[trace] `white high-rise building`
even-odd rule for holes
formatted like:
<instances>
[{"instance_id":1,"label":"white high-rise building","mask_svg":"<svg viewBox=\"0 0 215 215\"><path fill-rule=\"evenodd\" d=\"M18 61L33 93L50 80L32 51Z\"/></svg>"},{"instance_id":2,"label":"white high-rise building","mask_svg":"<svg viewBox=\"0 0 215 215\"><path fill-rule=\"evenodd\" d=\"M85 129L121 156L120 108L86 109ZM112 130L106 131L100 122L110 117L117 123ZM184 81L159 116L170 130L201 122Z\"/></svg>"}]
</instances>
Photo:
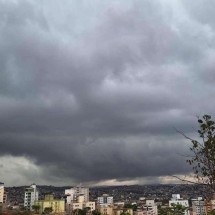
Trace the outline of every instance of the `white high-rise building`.
<instances>
[{"instance_id":1,"label":"white high-rise building","mask_svg":"<svg viewBox=\"0 0 215 215\"><path fill-rule=\"evenodd\" d=\"M205 202L202 197L198 197L197 199L191 199L192 203L193 215L205 215L207 214L206 210L206 206Z\"/></svg>"},{"instance_id":2,"label":"white high-rise building","mask_svg":"<svg viewBox=\"0 0 215 215\"><path fill-rule=\"evenodd\" d=\"M169 204L170 208L173 204L180 205L184 206L186 209L184 213L184 215L190 215L189 210L188 211L189 205L188 200L183 200L185 199L180 198L180 194L174 194L173 193L172 198L169 202Z\"/></svg>"},{"instance_id":3,"label":"white high-rise building","mask_svg":"<svg viewBox=\"0 0 215 215\"><path fill-rule=\"evenodd\" d=\"M4 203L4 183L0 182L0 203Z\"/></svg>"},{"instance_id":4,"label":"white high-rise building","mask_svg":"<svg viewBox=\"0 0 215 215\"><path fill-rule=\"evenodd\" d=\"M101 195L103 196L97 198L97 203L101 206L106 206L114 204L113 203L113 197L106 194Z\"/></svg>"},{"instance_id":5,"label":"white high-rise building","mask_svg":"<svg viewBox=\"0 0 215 215\"><path fill-rule=\"evenodd\" d=\"M38 192L35 184L32 184L31 186L25 189L24 205L24 208L25 206L27 210L32 210L32 206L33 206L35 201L38 200Z\"/></svg>"},{"instance_id":6,"label":"white high-rise building","mask_svg":"<svg viewBox=\"0 0 215 215\"><path fill-rule=\"evenodd\" d=\"M143 207L143 215L156 215L158 214L157 205L156 205L154 200L146 200L146 203Z\"/></svg>"},{"instance_id":7,"label":"white high-rise building","mask_svg":"<svg viewBox=\"0 0 215 215\"><path fill-rule=\"evenodd\" d=\"M82 197L84 200L84 202L89 202L89 188L84 187L80 186L75 187L70 189L66 189L65 191L65 195L67 195L67 203L76 202L78 201L78 197L80 196L84 196Z\"/></svg>"}]
</instances>

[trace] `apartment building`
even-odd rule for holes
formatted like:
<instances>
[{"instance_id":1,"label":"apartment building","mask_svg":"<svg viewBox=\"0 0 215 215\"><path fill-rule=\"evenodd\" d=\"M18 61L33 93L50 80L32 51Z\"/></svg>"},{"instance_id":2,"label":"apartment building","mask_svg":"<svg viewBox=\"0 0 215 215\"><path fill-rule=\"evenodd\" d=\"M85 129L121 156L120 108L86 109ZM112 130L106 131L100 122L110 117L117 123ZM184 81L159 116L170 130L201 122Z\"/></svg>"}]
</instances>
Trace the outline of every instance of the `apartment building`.
<instances>
[{"instance_id":1,"label":"apartment building","mask_svg":"<svg viewBox=\"0 0 215 215\"><path fill-rule=\"evenodd\" d=\"M144 204L143 207L143 215L156 215L158 214L157 205L156 205L154 200L146 200L145 206Z\"/></svg>"},{"instance_id":2,"label":"apartment building","mask_svg":"<svg viewBox=\"0 0 215 215\"><path fill-rule=\"evenodd\" d=\"M54 199L53 195L47 194L49 195L45 195L45 199L43 200L36 200L34 203L34 204L39 206L39 212L40 214L45 213L47 208L50 208L52 213L56 214L57 212L57 214L61 213L64 214L65 210L65 201L63 200Z\"/></svg>"},{"instance_id":3,"label":"apartment building","mask_svg":"<svg viewBox=\"0 0 215 215\"><path fill-rule=\"evenodd\" d=\"M91 201L85 202L85 199L83 195L81 196L79 196L77 201L75 202L73 202L69 204L69 208L73 210L73 211L78 209L82 209L83 210L85 208L87 208L91 211L95 210L95 202L89 202ZM68 206L67 207L68 209Z\"/></svg>"},{"instance_id":4,"label":"apartment building","mask_svg":"<svg viewBox=\"0 0 215 215\"><path fill-rule=\"evenodd\" d=\"M107 205L107 206L98 207L98 211L102 214L100 215L113 215L113 206L111 206Z\"/></svg>"},{"instance_id":5,"label":"apartment building","mask_svg":"<svg viewBox=\"0 0 215 215\"><path fill-rule=\"evenodd\" d=\"M80 186L75 187L70 189L66 189L65 192L66 197L67 195L67 203L77 202L78 201L78 197L80 196L84 196L84 202L89 202L89 188Z\"/></svg>"},{"instance_id":6,"label":"apartment building","mask_svg":"<svg viewBox=\"0 0 215 215\"><path fill-rule=\"evenodd\" d=\"M206 203L203 199L202 197L199 197L195 199L191 199L192 205L192 215L206 215L207 213L206 207Z\"/></svg>"},{"instance_id":7,"label":"apartment building","mask_svg":"<svg viewBox=\"0 0 215 215\"><path fill-rule=\"evenodd\" d=\"M122 213L126 213L132 215L133 215L133 209L129 208L124 209L126 208L122 209L114 208L113 213L115 215L121 215Z\"/></svg>"},{"instance_id":8,"label":"apartment building","mask_svg":"<svg viewBox=\"0 0 215 215\"><path fill-rule=\"evenodd\" d=\"M113 205L113 197L106 194L103 194L103 195L97 198L97 203L101 208L102 206L105 207L111 205Z\"/></svg>"},{"instance_id":9,"label":"apartment building","mask_svg":"<svg viewBox=\"0 0 215 215\"><path fill-rule=\"evenodd\" d=\"M32 206L33 206L35 201L38 200L38 191L36 185L37 184L32 184L31 186L25 189L24 203L24 207L28 210L32 210Z\"/></svg>"},{"instance_id":10,"label":"apartment building","mask_svg":"<svg viewBox=\"0 0 215 215\"><path fill-rule=\"evenodd\" d=\"M0 203L4 203L4 183L0 182Z\"/></svg>"},{"instance_id":11,"label":"apartment building","mask_svg":"<svg viewBox=\"0 0 215 215\"><path fill-rule=\"evenodd\" d=\"M169 205L171 208L173 204L177 205L181 205L185 207L186 209L184 213L184 215L190 215L190 213L188 209L189 209L189 204L188 200L185 200L180 197L180 194L172 194L172 197L170 201L169 200Z\"/></svg>"}]
</instances>

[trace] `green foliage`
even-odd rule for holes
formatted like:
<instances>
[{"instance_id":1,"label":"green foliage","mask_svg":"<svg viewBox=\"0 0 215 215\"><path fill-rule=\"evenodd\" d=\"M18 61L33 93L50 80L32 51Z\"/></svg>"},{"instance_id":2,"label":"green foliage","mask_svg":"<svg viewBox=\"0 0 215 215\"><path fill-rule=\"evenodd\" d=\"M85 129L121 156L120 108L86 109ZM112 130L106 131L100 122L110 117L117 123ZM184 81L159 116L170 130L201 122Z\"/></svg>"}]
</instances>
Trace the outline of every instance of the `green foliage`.
<instances>
[{"instance_id":1,"label":"green foliage","mask_svg":"<svg viewBox=\"0 0 215 215\"><path fill-rule=\"evenodd\" d=\"M74 212L75 215L86 215L87 213L90 209L91 208L87 207L82 210L83 209L75 209ZM94 211L94 213L95 213L95 212Z\"/></svg>"},{"instance_id":2,"label":"green foliage","mask_svg":"<svg viewBox=\"0 0 215 215\"><path fill-rule=\"evenodd\" d=\"M185 210L186 212L186 207L183 206L179 204L173 204L171 205L173 206L164 208L160 207L158 209L158 215L184 215Z\"/></svg>"},{"instance_id":3,"label":"green foliage","mask_svg":"<svg viewBox=\"0 0 215 215\"><path fill-rule=\"evenodd\" d=\"M131 214L127 212L123 212L119 215L129 215Z\"/></svg>"},{"instance_id":4,"label":"green foliage","mask_svg":"<svg viewBox=\"0 0 215 215\"><path fill-rule=\"evenodd\" d=\"M35 212L35 213L39 213L40 205L33 205L32 208Z\"/></svg>"},{"instance_id":5,"label":"green foliage","mask_svg":"<svg viewBox=\"0 0 215 215\"><path fill-rule=\"evenodd\" d=\"M33 213L30 211L24 211L20 213L23 215L31 215Z\"/></svg>"},{"instance_id":6,"label":"green foliage","mask_svg":"<svg viewBox=\"0 0 215 215\"><path fill-rule=\"evenodd\" d=\"M187 208L179 204L172 204L172 208L171 206L170 209L172 213L172 214L179 215L183 215L186 209Z\"/></svg>"},{"instance_id":7,"label":"green foliage","mask_svg":"<svg viewBox=\"0 0 215 215\"><path fill-rule=\"evenodd\" d=\"M187 163L192 166L193 170L194 173L199 182L209 185L212 190L215 191L215 123L212 119L210 115L205 115L201 118L198 118L199 129L198 130L199 140L195 140L188 137L186 138L191 141L192 145L190 148L191 153L192 151L192 156L191 158L187 160Z\"/></svg>"},{"instance_id":8,"label":"green foliage","mask_svg":"<svg viewBox=\"0 0 215 215\"><path fill-rule=\"evenodd\" d=\"M207 213L209 215L215 215L215 210L213 210Z\"/></svg>"},{"instance_id":9,"label":"green foliage","mask_svg":"<svg viewBox=\"0 0 215 215\"><path fill-rule=\"evenodd\" d=\"M137 209L137 205L135 204L126 204L125 203L124 208L129 208L134 210L132 211L136 211Z\"/></svg>"},{"instance_id":10,"label":"green foliage","mask_svg":"<svg viewBox=\"0 0 215 215\"><path fill-rule=\"evenodd\" d=\"M101 213L97 210L93 210L92 213L92 215L101 215Z\"/></svg>"},{"instance_id":11,"label":"green foliage","mask_svg":"<svg viewBox=\"0 0 215 215\"><path fill-rule=\"evenodd\" d=\"M83 210L87 212L91 210L91 208L89 207L85 207Z\"/></svg>"},{"instance_id":12,"label":"green foliage","mask_svg":"<svg viewBox=\"0 0 215 215\"><path fill-rule=\"evenodd\" d=\"M163 207L158 207L158 215L168 215L169 213L169 207L161 208Z\"/></svg>"},{"instance_id":13,"label":"green foliage","mask_svg":"<svg viewBox=\"0 0 215 215\"><path fill-rule=\"evenodd\" d=\"M52 207L46 207L44 210L45 215L46 214L48 214L52 213L53 209L52 211Z\"/></svg>"}]
</instances>

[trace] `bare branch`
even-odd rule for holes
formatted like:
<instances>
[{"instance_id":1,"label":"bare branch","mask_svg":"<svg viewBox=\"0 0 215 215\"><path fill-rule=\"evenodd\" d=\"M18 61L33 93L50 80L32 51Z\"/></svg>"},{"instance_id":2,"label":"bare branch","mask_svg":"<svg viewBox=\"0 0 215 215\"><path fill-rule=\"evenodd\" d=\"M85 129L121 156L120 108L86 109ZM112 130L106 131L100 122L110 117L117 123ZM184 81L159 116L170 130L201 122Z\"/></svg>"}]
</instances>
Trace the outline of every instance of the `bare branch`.
<instances>
[{"instance_id":1,"label":"bare branch","mask_svg":"<svg viewBox=\"0 0 215 215\"><path fill-rule=\"evenodd\" d=\"M208 184L201 182L196 182L185 179L183 179L175 175L170 176L178 179L181 181L186 182L193 184L199 185L203 185L207 186Z\"/></svg>"},{"instance_id":2,"label":"bare branch","mask_svg":"<svg viewBox=\"0 0 215 215\"><path fill-rule=\"evenodd\" d=\"M177 129L178 128L173 127L177 133L181 134L182 136L191 141L195 141L195 140L191 138L186 135L185 134L184 132Z\"/></svg>"}]
</instances>

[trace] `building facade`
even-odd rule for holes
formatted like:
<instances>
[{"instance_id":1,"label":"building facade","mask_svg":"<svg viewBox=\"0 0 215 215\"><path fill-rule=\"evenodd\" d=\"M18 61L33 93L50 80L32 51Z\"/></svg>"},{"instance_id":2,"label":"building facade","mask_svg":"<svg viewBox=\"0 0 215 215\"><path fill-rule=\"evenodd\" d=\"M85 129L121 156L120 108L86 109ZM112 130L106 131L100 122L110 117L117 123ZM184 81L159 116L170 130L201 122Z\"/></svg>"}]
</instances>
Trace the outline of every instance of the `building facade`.
<instances>
[{"instance_id":1,"label":"building facade","mask_svg":"<svg viewBox=\"0 0 215 215\"><path fill-rule=\"evenodd\" d=\"M113 197L106 194L103 194L103 195L97 198L97 204L101 206L106 206L113 205Z\"/></svg>"},{"instance_id":2,"label":"building facade","mask_svg":"<svg viewBox=\"0 0 215 215\"><path fill-rule=\"evenodd\" d=\"M106 206L102 207L99 207L98 210L101 214L102 215L113 215L113 207L111 206Z\"/></svg>"},{"instance_id":3,"label":"building facade","mask_svg":"<svg viewBox=\"0 0 215 215\"><path fill-rule=\"evenodd\" d=\"M206 205L206 204L202 197L198 197L197 199L191 199L192 205L192 214L195 215L205 215L207 214Z\"/></svg>"},{"instance_id":4,"label":"building facade","mask_svg":"<svg viewBox=\"0 0 215 215\"><path fill-rule=\"evenodd\" d=\"M89 202L89 188L80 186L78 186L70 189L66 189L65 191L65 195L67 195L67 203L76 202L78 202L78 197L80 196L84 196L84 200L85 202Z\"/></svg>"},{"instance_id":5,"label":"building facade","mask_svg":"<svg viewBox=\"0 0 215 215\"><path fill-rule=\"evenodd\" d=\"M190 215L189 208L189 204L188 200L185 200L180 197L180 194L173 194L171 200L169 201L169 205L171 208L173 204L177 205L181 205L185 207L185 210L184 215Z\"/></svg>"},{"instance_id":6,"label":"building facade","mask_svg":"<svg viewBox=\"0 0 215 215\"><path fill-rule=\"evenodd\" d=\"M91 211L95 210L95 202L90 202L92 201L85 202L84 200L84 196L79 196L77 201L75 202L73 202L69 204L67 202L67 205L70 205L66 207L68 208L69 207L71 210L72 208L72 211L79 209L84 210L82 209L88 208L89 211Z\"/></svg>"},{"instance_id":7,"label":"building facade","mask_svg":"<svg viewBox=\"0 0 215 215\"><path fill-rule=\"evenodd\" d=\"M0 203L4 203L4 183L0 182Z\"/></svg>"},{"instance_id":8,"label":"building facade","mask_svg":"<svg viewBox=\"0 0 215 215\"><path fill-rule=\"evenodd\" d=\"M120 214L124 213L128 214L133 215L133 209L129 208L120 209L114 208L113 213L115 215L122 215Z\"/></svg>"},{"instance_id":9,"label":"building facade","mask_svg":"<svg viewBox=\"0 0 215 215\"><path fill-rule=\"evenodd\" d=\"M158 213L157 209L157 205L156 205L154 200L146 200L145 206L144 204L143 207L143 215L157 215Z\"/></svg>"},{"instance_id":10,"label":"building facade","mask_svg":"<svg viewBox=\"0 0 215 215\"><path fill-rule=\"evenodd\" d=\"M37 188L35 184L32 184L31 186L25 189L24 203L24 207L28 210L32 210L32 206L33 206L35 201L38 200L38 192Z\"/></svg>"},{"instance_id":11,"label":"building facade","mask_svg":"<svg viewBox=\"0 0 215 215\"><path fill-rule=\"evenodd\" d=\"M45 212L46 212L47 208L51 209L51 213L55 213L53 214L59 213L57 214L62 213L62 215L65 211L65 202L64 200L60 200L54 199L53 195L45 195L45 199L43 200L36 200L34 204L39 206L39 213L41 214Z\"/></svg>"}]
</instances>

